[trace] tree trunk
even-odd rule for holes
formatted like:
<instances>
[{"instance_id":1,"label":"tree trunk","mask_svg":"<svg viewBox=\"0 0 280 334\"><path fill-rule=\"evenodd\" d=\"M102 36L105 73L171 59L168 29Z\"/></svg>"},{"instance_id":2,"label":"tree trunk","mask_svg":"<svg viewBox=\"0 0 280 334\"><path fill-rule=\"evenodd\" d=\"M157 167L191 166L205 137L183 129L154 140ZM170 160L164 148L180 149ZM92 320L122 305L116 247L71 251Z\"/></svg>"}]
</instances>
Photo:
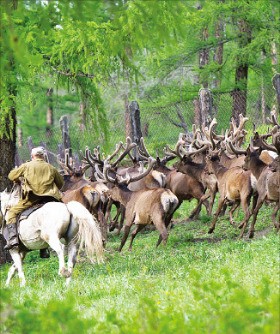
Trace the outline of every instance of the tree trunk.
<instances>
[{"instance_id":1,"label":"tree trunk","mask_svg":"<svg viewBox=\"0 0 280 334\"><path fill-rule=\"evenodd\" d=\"M126 122L126 136L129 136L132 140L134 142L138 145L140 145L140 139L142 136L141 126L140 113L140 109L138 104L136 101L132 101L131 103L126 106L126 118L125 116ZM136 160L138 160L139 159L138 154L136 149L134 150L133 151L133 155Z\"/></svg>"},{"instance_id":2,"label":"tree trunk","mask_svg":"<svg viewBox=\"0 0 280 334\"><path fill-rule=\"evenodd\" d=\"M218 65L222 65L223 61L223 45L222 41L224 33L224 29L225 29L224 25L225 25L223 20L221 19L219 19L216 25L215 30L215 37L218 43L218 44L214 52L214 59L213 59ZM219 88L221 83L221 70L217 71L215 75L215 79L213 81L213 88ZM223 1L225 0L220 0L221 3L225 2Z\"/></svg>"},{"instance_id":3,"label":"tree trunk","mask_svg":"<svg viewBox=\"0 0 280 334\"><path fill-rule=\"evenodd\" d=\"M197 127L201 127L202 122L201 117L201 113L199 100L200 99L196 98L193 100L194 108L194 122Z\"/></svg>"},{"instance_id":4,"label":"tree trunk","mask_svg":"<svg viewBox=\"0 0 280 334\"><path fill-rule=\"evenodd\" d=\"M280 74L278 73L276 74L275 74L272 80L273 86L276 92L276 97L278 106L277 110L278 108L278 113L280 113Z\"/></svg>"},{"instance_id":5,"label":"tree trunk","mask_svg":"<svg viewBox=\"0 0 280 334\"><path fill-rule=\"evenodd\" d=\"M82 132L84 132L86 127L86 111L85 113L86 107L86 103L85 101L81 101L80 104L79 112L80 120L79 127Z\"/></svg>"},{"instance_id":6,"label":"tree trunk","mask_svg":"<svg viewBox=\"0 0 280 334\"><path fill-rule=\"evenodd\" d=\"M207 104L207 101L203 99L206 98L206 94L200 94L200 91L199 94L199 99L196 98L193 102L194 106L195 122L196 125L203 128L205 126L207 117L208 117L207 112L208 111L204 108ZM198 64L200 69L202 69L207 65L209 64L209 49L208 47L204 47L199 51L198 58ZM198 84L202 85L203 89L207 89L209 85L208 78L204 77L200 75L195 78L196 84ZM207 41L209 36L208 28L204 28L201 33L201 40L203 41ZM197 6L197 10L201 10L203 5L199 4Z\"/></svg>"},{"instance_id":7,"label":"tree trunk","mask_svg":"<svg viewBox=\"0 0 280 334\"><path fill-rule=\"evenodd\" d=\"M201 123L203 127L210 124L213 116L212 109L212 98L211 91L208 89L200 89L199 94L200 105L201 117Z\"/></svg>"},{"instance_id":8,"label":"tree trunk","mask_svg":"<svg viewBox=\"0 0 280 334\"><path fill-rule=\"evenodd\" d=\"M54 122L53 118L53 96L52 98L53 93L53 89L51 88L50 87L47 91L47 97L48 105L46 119L47 125L46 130L46 134L47 138L51 138L52 134L52 127Z\"/></svg>"},{"instance_id":9,"label":"tree trunk","mask_svg":"<svg viewBox=\"0 0 280 334\"><path fill-rule=\"evenodd\" d=\"M243 114L244 116L246 115L247 93L247 87L248 69L248 65L246 64L244 65L240 65L236 70L235 76L235 80L236 88L232 91L233 105L232 116L234 119L237 125L239 125L239 114Z\"/></svg>"},{"instance_id":10,"label":"tree trunk","mask_svg":"<svg viewBox=\"0 0 280 334\"><path fill-rule=\"evenodd\" d=\"M70 140L69 129L68 117L65 115L60 118L60 124L62 135L63 149L69 149L71 146Z\"/></svg>"},{"instance_id":11,"label":"tree trunk","mask_svg":"<svg viewBox=\"0 0 280 334\"><path fill-rule=\"evenodd\" d=\"M239 114L246 115L247 93L248 68L248 59L244 59L244 55L243 58L237 57L237 67L235 73L235 87L232 92L233 104L232 115L237 125L239 124ZM241 50L247 46L251 41L251 31L248 23L244 20L239 20L241 21L236 22L240 32L239 37L239 47Z\"/></svg>"},{"instance_id":12,"label":"tree trunk","mask_svg":"<svg viewBox=\"0 0 280 334\"><path fill-rule=\"evenodd\" d=\"M12 188L12 182L8 179L8 175L10 171L14 168L16 151L16 115L15 108L12 106L10 116L11 114L11 121L8 114L5 120L6 124L6 132L1 139L0 140L0 159L1 163L0 168L0 191L4 191L6 188L9 192ZM5 251L3 247L7 244L4 238L0 233L0 264L3 264L7 262L11 262L11 257L8 251ZM6 133L12 134L8 137Z\"/></svg>"}]
</instances>

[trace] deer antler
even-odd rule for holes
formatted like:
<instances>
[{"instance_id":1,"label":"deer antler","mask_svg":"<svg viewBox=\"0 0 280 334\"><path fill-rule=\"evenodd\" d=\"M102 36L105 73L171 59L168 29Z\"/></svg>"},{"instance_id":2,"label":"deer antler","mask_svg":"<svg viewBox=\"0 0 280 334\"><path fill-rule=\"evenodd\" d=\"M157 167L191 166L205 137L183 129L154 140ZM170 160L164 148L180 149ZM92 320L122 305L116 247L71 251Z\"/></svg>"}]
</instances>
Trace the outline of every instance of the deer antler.
<instances>
[{"instance_id":1,"label":"deer antler","mask_svg":"<svg viewBox=\"0 0 280 334\"><path fill-rule=\"evenodd\" d=\"M98 147L94 149L94 155L93 155L88 147L85 148L85 155L83 157L84 161L90 165L91 167L95 167L96 162L97 163L102 166L103 166L103 161L101 159L100 154L100 150L99 145Z\"/></svg>"},{"instance_id":2,"label":"deer antler","mask_svg":"<svg viewBox=\"0 0 280 334\"><path fill-rule=\"evenodd\" d=\"M277 120L276 115L276 110L272 110L270 116L270 118L267 117L267 121L271 124L273 125L277 125L278 129L280 126L280 125Z\"/></svg>"},{"instance_id":3,"label":"deer antler","mask_svg":"<svg viewBox=\"0 0 280 334\"><path fill-rule=\"evenodd\" d=\"M116 177L113 177L109 175L109 171L112 170L112 166L109 164L108 160L105 160L104 163L103 173L101 173L100 177L111 183L124 184L128 185L129 183L137 181L143 178L150 173L156 161L154 158L150 157L148 159L148 166L146 170L142 170L139 174L132 177L127 172L126 177L123 177L115 173Z\"/></svg>"},{"instance_id":4,"label":"deer antler","mask_svg":"<svg viewBox=\"0 0 280 334\"><path fill-rule=\"evenodd\" d=\"M226 143L226 147L229 153L232 154L240 155L245 154L246 156L247 151L245 150L243 150L239 148L234 147L234 146L230 140L229 139Z\"/></svg>"},{"instance_id":5,"label":"deer antler","mask_svg":"<svg viewBox=\"0 0 280 334\"><path fill-rule=\"evenodd\" d=\"M116 167L119 162L130 152L130 150L137 146L137 144L132 142L131 138L129 137L127 137L126 142L126 146L124 147L124 151L112 165L111 167ZM109 161L113 158L112 157L116 155L116 151L119 151L119 148L117 147L115 152L108 158L107 157L107 161ZM121 147L123 147L123 144L121 144Z\"/></svg>"},{"instance_id":6,"label":"deer antler","mask_svg":"<svg viewBox=\"0 0 280 334\"><path fill-rule=\"evenodd\" d=\"M74 174L76 171L74 167L73 166L73 161L70 156L71 152L71 149L66 149L64 150L65 154L65 158L63 163L63 160L62 160L60 155L57 155L57 160L59 164L65 172L66 172L70 175Z\"/></svg>"}]
</instances>

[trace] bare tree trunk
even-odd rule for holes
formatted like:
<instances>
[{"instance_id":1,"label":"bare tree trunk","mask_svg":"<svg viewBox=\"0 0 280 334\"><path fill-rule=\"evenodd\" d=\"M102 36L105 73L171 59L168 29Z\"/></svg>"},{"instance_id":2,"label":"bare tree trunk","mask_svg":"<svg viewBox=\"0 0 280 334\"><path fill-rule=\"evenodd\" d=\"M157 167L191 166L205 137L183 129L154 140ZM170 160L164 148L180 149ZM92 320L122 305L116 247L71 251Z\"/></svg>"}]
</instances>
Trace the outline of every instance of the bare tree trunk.
<instances>
[{"instance_id":1,"label":"bare tree trunk","mask_svg":"<svg viewBox=\"0 0 280 334\"><path fill-rule=\"evenodd\" d=\"M203 48L199 53L199 68L201 69L205 67L205 66L209 64L209 51L208 46L207 48ZM208 30L206 27L202 32L202 39L203 41L207 41L209 36ZM209 81L204 78L200 78L200 83L202 84L203 88L208 88L209 83L207 82Z\"/></svg>"},{"instance_id":2,"label":"bare tree trunk","mask_svg":"<svg viewBox=\"0 0 280 334\"><path fill-rule=\"evenodd\" d=\"M202 122L201 117L201 113L199 100L200 99L196 98L193 100L194 108L194 122L197 127L201 127Z\"/></svg>"},{"instance_id":3,"label":"bare tree trunk","mask_svg":"<svg viewBox=\"0 0 280 334\"><path fill-rule=\"evenodd\" d=\"M247 93L248 68L248 61L244 60L244 56L241 61L237 56L237 66L235 74L235 87L232 92L233 102L232 115L237 125L239 124L239 114L246 115ZM251 41L251 32L250 28L248 24L245 20L241 20L237 22L240 33L239 47L241 49L247 46Z\"/></svg>"},{"instance_id":4,"label":"bare tree trunk","mask_svg":"<svg viewBox=\"0 0 280 334\"><path fill-rule=\"evenodd\" d=\"M136 101L132 101L131 103L127 105L126 110L126 136L129 136L132 140L134 142L138 145L142 145L140 143L140 139L142 136L141 126L140 113L140 109L138 104ZM138 155L137 150L134 150L133 153L135 159L138 160Z\"/></svg>"},{"instance_id":5,"label":"bare tree trunk","mask_svg":"<svg viewBox=\"0 0 280 334\"><path fill-rule=\"evenodd\" d=\"M237 125L239 124L239 114L243 114L244 116L246 115L247 93L247 87L248 69L248 65L247 64L243 65L239 65L237 69L236 68L235 79L236 88L232 91L233 103L232 117L233 117Z\"/></svg>"},{"instance_id":6,"label":"bare tree trunk","mask_svg":"<svg viewBox=\"0 0 280 334\"><path fill-rule=\"evenodd\" d=\"M14 168L15 164L16 146L16 110L14 104L16 100L12 100L12 106L10 110L10 114L6 116L5 120L5 124L6 130L2 137L0 137L0 159L1 163L0 168L0 191L4 191L6 188L9 192L12 187L12 182L8 179L8 175L10 171ZM7 261L11 261L10 254L3 249L6 243L5 239L0 235L0 264L6 263ZM10 93L10 96L16 96L16 88L11 84L9 89Z\"/></svg>"},{"instance_id":7,"label":"bare tree trunk","mask_svg":"<svg viewBox=\"0 0 280 334\"><path fill-rule=\"evenodd\" d=\"M8 175L11 169L13 169L15 165L16 147L16 109L15 98L17 94L17 88L14 79L15 74L16 76L15 68L15 64L14 59L11 53L9 65L10 75L13 79L8 84L8 91L11 101L10 113L6 115L4 119L5 125L6 130L0 138L0 162L1 160L0 169L0 191L7 189L9 192L12 188L12 182L8 179ZM0 234L0 263L2 264L11 261L11 257L9 253L3 249L6 243L4 237ZM18 0L13 0L11 4L14 11L18 5Z\"/></svg>"},{"instance_id":8,"label":"bare tree trunk","mask_svg":"<svg viewBox=\"0 0 280 334\"><path fill-rule=\"evenodd\" d=\"M200 127L204 127L206 123L207 114L208 110L203 107L208 106L208 102L204 99L206 98L207 100L207 94L202 93L201 95L199 92L199 99L195 99L193 102L194 104L195 124ZM206 48L202 48L199 52L198 57L199 68L202 69L207 65L209 64L209 47L204 47ZM197 83L202 85L203 89L207 89L209 84L207 79L204 77L198 77L194 79ZM204 28L201 33L201 40L203 41L207 41L209 36L208 28ZM201 10L202 8L201 4L198 4L197 7L198 10Z\"/></svg>"},{"instance_id":9,"label":"bare tree trunk","mask_svg":"<svg viewBox=\"0 0 280 334\"><path fill-rule=\"evenodd\" d=\"M266 114L266 103L265 92L264 77L264 73L262 73L261 93L261 101L262 119L262 124L265 124L266 122L266 116L269 116L267 115ZM262 62L264 61L265 57L265 55L263 51L261 53L261 58Z\"/></svg>"},{"instance_id":10,"label":"bare tree trunk","mask_svg":"<svg viewBox=\"0 0 280 334\"><path fill-rule=\"evenodd\" d=\"M223 36L224 28L224 22L221 20L219 20L216 26L215 35L216 38L218 42L218 45L215 50L214 56L214 60L217 64L221 65L223 62L223 44L221 41ZM220 87L221 81L221 72L219 71L217 72L216 73L215 78L213 81L213 88L217 88Z\"/></svg>"},{"instance_id":11,"label":"bare tree trunk","mask_svg":"<svg viewBox=\"0 0 280 334\"><path fill-rule=\"evenodd\" d=\"M81 101L80 104L79 112L80 120L79 127L82 132L85 131L86 125L85 126L86 122L86 112L85 114L86 107L86 103L85 101Z\"/></svg>"},{"instance_id":12,"label":"bare tree trunk","mask_svg":"<svg viewBox=\"0 0 280 334\"><path fill-rule=\"evenodd\" d=\"M203 126L208 125L210 124L213 116L212 102L212 98L211 91L208 89L202 88L204 89L200 89L199 94L200 105L201 115L201 123Z\"/></svg>"},{"instance_id":13,"label":"bare tree trunk","mask_svg":"<svg viewBox=\"0 0 280 334\"><path fill-rule=\"evenodd\" d=\"M18 147L22 147L23 145L23 134L21 126L20 128L20 124L18 121L17 132L17 143Z\"/></svg>"},{"instance_id":14,"label":"bare tree trunk","mask_svg":"<svg viewBox=\"0 0 280 334\"><path fill-rule=\"evenodd\" d=\"M278 73L274 75L272 82L273 82L273 86L276 92L276 95L278 107L277 110L278 108L278 114L280 111L280 74Z\"/></svg>"},{"instance_id":15,"label":"bare tree trunk","mask_svg":"<svg viewBox=\"0 0 280 334\"><path fill-rule=\"evenodd\" d=\"M46 95L47 95L48 106L47 110L46 121L47 122L46 133L47 138L51 138L52 134L52 127L54 122L53 119L54 119L53 114L53 96L52 98L53 93L53 89L51 88L50 87L47 91Z\"/></svg>"},{"instance_id":16,"label":"bare tree trunk","mask_svg":"<svg viewBox=\"0 0 280 334\"><path fill-rule=\"evenodd\" d=\"M69 128L68 117L65 115L60 118L60 124L62 135L63 149L69 149L71 146L69 131Z\"/></svg>"}]
</instances>

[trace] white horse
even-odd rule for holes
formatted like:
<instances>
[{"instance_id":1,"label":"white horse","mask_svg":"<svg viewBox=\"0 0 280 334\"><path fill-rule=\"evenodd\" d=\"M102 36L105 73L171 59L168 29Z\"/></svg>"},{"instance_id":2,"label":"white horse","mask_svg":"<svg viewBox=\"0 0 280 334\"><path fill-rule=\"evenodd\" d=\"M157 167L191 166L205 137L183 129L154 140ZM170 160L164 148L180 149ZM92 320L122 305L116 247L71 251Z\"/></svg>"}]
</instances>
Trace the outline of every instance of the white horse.
<instances>
[{"instance_id":1,"label":"white horse","mask_svg":"<svg viewBox=\"0 0 280 334\"><path fill-rule=\"evenodd\" d=\"M66 278L66 284L68 285L71 279L72 272L76 262L78 246L84 248L88 257L92 262L96 259L98 263L103 262L103 246L101 233L97 221L83 205L76 201L72 201L67 204L59 202L49 202L30 214L29 217L21 221L18 231L21 245L10 250L9 251L13 260L13 264L9 270L6 285L9 285L11 279L17 270L20 281L20 286L24 286L26 282L23 270L23 260L28 251L43 249L49 246L56 252L59 260L59 275ZM16 204L19 200L19 190L16 186L12 194L5 191L1 193L1 208L3 216L5 217L10 207ZM67 269L66 269L64 257L64 244L67 245L68 253Z\"/></svg>"}]
</instances>

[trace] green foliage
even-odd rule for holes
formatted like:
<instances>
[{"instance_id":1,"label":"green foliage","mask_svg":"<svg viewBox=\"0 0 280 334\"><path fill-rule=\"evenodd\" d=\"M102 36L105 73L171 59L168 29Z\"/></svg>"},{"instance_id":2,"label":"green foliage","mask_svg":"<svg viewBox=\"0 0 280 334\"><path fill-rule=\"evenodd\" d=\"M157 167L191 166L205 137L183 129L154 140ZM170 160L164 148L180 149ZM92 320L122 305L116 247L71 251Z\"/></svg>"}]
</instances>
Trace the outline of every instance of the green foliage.
<instances>
[{"instance_id":1,"label":"green foliage","mask_svg":"<svg viewBox=\"0 0 280 334\"><path fill-rule=\"evenodd\" d=\"M271 84L271 77L276 68L270 63L271 42L277 42L277 23L279 19L279 4L272 0L264 2L260 0L222 1L200 1L201 7L198 11L196 1L123 1L119 2L105 1L83 1L75 0L70 2L64 1L47 2L33 1L1 1L1 116L0 135L7 134L10 130L5 127L12 107L16 108L18 118L28 135L33 135L36 125L42 129L45 125L44 108L46 109L45 88L57 86L57 95L61 97L61 90L74 90L79 102L87 102L87 126L106 143L111 141L107 131L110 118L107 108L113 104L116 96L124 101L124 97L141 99L145 104L152 103L157 106L162 106L172 102L191 100L198 92L201 82L206 81L211 85L213 79L219 78L220 83L216 91L231 91L235 85L234 75L237 64L245 61L249 66L248 87L259 87L260 83ZM243 19L251 31L251 41L244 45L243 41L245 34L240 34L238 25ZM209 51L209 63L199 68L197 64L198 53L205 49ZM214 55L220 42L223 46L223 64L217 64ZM220 37L216 36L217 23L223 23L225 29ZM60 111L55 108L55 117L58 121ZM71 108L64 106L65 112L72 114ZM79 123L79 115L75 112L75 123ZM34 130L27 128L26 123L30 123ZM123 103L118 108L118 112L122 111ZM121 89L114 88L121 84Z\"/></svg>"}]
</instances>

